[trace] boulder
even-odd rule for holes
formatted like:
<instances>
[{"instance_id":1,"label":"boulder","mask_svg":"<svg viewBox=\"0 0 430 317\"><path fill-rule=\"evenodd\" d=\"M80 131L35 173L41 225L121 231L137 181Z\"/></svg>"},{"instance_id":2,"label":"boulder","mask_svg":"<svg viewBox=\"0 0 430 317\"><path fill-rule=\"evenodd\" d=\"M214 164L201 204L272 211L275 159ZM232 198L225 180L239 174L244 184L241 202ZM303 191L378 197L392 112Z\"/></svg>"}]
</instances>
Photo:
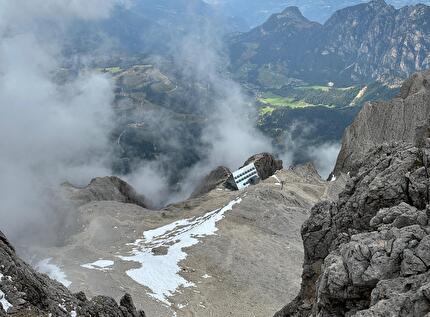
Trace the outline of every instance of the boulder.
<instances>
[{"instance_id":1,"label":"boulder","mask_svg":"<svg viewBox=\"0 0 430 317\"><path fill-rule=\"evenodd\" d=\"M246 161L242 167L254 163L258 173L261 179L264 180L274 175L276 171L283 169L283 164L282 160L278 160L272 155L268 153L260 153L262 154L257 154L251 157Z\"/></svg>"}]
</instances>

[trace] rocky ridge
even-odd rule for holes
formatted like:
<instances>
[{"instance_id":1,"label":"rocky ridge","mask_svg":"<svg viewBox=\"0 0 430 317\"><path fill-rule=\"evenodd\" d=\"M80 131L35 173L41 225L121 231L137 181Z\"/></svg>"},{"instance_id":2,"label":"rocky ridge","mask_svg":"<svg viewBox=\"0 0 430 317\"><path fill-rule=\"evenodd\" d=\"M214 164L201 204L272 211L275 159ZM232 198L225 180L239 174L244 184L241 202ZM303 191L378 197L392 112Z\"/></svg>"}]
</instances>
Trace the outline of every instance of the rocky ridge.
<instances>
[{"instance_id":1,"label":"rocky ridge","mask_svg":"<svg viewBox=\"0 0 430 317\"><path fill-rule=\"evenodd\" d=\"M41 316L84 316L88 317L105 316L128 317L145 317L144 311L137 311L129 294L125 294L120 301L119 305L111 298L104 296L97 296L88 301L84 293L73 294L61 284L51 279L46 275L38 273L16 255L15 251L5 236L0 231L0 316L4 316L8 315L32 317Z\"/></svg>"},{"instance_id":2,"label":"rocky ridge","mask_svg":"<svg viewBox=\"0 0 430 317\"><path fill-rule=\"evenodd\" d=\"M285 85L297 79L309 82L317 82L322 83L332 81L339 85L368 82L377 80L388 83L398 83L417 71L422 71L430 67L429 51L430 47L430 30L427 22L430 16L430 7L422 4L408 6L398 9L382 0L374 0L369 2L345 8L337 11L323 24L312 22L305 18L296 7L290 7L283 12L272 16L266 23L248 32L233 36L229 41L230 53L234 71L243 79L251 81L256 80L261 83L269 71L278 81L283 81Z\"/></svg>"},{"instance_id":3,"label":"rocky ridge","mask_svg":"<svg viewBox=\"0 0 430 317\"><path fill-rule=\"evenodd\" d=\"M352 124L346 130L342 142L342 147L336 163L334 172L336 176L342 172L354 174L357 172L366 152L376 145L393 142L406 142L414 144L421 138L416 135L429 124L430 118L430 71L422 73L418 73L414 75L403 84L400 93L398 97L388 102L374 102L366 103Z\"/></svg>"},{"instance_id":4,"label":"rocky ridge","mask_svg":"<svg viewBox=\"0 0 430 317\"><path fill-rule=\"evenodd\" d=\"M367 121L358 119L345 135L347 139L355 131L354 142L371 147L367 154L359 154L367 148L355 147L349 162L354 162L354 173L336 202L321 202L312 208L310 217L304 224L301 231L304 245L305 258L303 268L301 290L296 298L275 315L276 317L293 316L427 316L430 312L429 282L430 226L430 178L429 174L430 150L430 130L428 125L419 126L418 122L427 120L424 115L429 110L427 84L428 73L415 75L404 84L400 97L392 102L373 107L373 114L383 113L365 125ZM386 132L380 145L369 137L376 128L378 118L389 118L379 123L384 130L389 128L395 133ZM402 116L406 121L399 120L399 112L405 112ZM356 130L357 122L362 123L361 130ZM376 146L367 143L369 138ZM365 139L360 141L360 132ZM344 140L344 147L350 144ZM340 157L346 152L343 148Z\"/></svg>"},{"instance_id":5,"label":"rocky ridge","mask_svg":"<svg viewBox=\"0 0 430 317\"><path fill-rule=\"evenodd\" d=\"M92 179L89 185L82 187L77 187L67 183L63 184L62 188L64 193L68 199L80 205L82 205L94 201L116 201L126 203L134 204L145 208L148 204L143 196L138 194L132 186L119 178L114 176L109 177L101 177Z\"/></svg>"}]
</instances>

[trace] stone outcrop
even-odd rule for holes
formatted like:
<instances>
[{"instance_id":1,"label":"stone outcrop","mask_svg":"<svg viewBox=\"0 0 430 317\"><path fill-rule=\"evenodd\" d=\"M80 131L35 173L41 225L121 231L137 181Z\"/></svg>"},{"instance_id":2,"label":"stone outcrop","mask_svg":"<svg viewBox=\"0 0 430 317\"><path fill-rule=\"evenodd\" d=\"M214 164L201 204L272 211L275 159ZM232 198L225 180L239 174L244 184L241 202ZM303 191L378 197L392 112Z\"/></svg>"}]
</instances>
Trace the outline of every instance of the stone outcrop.
<instances>
[{"instance_id":1,"label":"stone outcrop","mask_svg":"<svg viewBox=\"0 0 430 317\"><path fill-rule=\"evenodd\" d=\"M357 175L350 180L337 202L325 202L318 204L312 209L310 217L301 228L305 251L301 290L296 299L276 314L276 317L297 316L424 316L430 312L429 290L430 286L430 240L429 173L430 147L418 148L406 143L394 143L373 148L361 161Z\"/></svg>"},{"instance_id":2,"label":"stone outcrop","mask_svg":"<svg viewBox=\"0 0 430 317\"><path fill-rule=\"evenodd\" d=\"M10 244L4 235L0 231L0 316L12 315L33 317L40 316L84 316L88 317L105 316L128 317L145 317L144 311L137 311L130 296L126 294L121 300L119 305L111 298L102 296L98 296L88 301L84 293L73 294L61 284L48 278L46 275L37 273L28 265L17 256L14 249Z\"/></svg>"},{"instance_id":3,"label":"stone outcrop","mask_svg":"<svg viewBox=\"0 0 430 317\"><path fill-rule=\"evenodd\" d=\"M84 187L77 187L67 183L62 186L67 196L73 201L81 205L95 201L115 201L125 203L135 204L145 208L148 206L146 199L141 195L137 193L133 187L118 177L112 176L108 177L101 177L92 179L90 184Z\"/></svg>"},{"instance_id":4,"label":"stone outcrop","mask_svg":"<svg viewBox=\"0 0 430 317\"><path fill-rule=\"evenodd\" d=\"M420 140L424 140L418 135L428 132L428 125L430 121L430 71L423 73L418 73L413 76L403 84L399 97L387 102L366 103L352 124L346 130L343 138L341 151L338 157L335 169L333 174L338 175L342 172L346 173L350 172L353 176L357 172L362 160L369 149L380 144L394 142L406 142L415 144Z\"/></svg>"},{"instance_id":5,"label":"stone outcrop","mask_svg":"<svg viewBox=\"0 0 430 317\"><path fill-rule=\"evenodd\" d=\"M321 180L321 177L318 172L313 163L307 163L305 164L298 165L290 168L295 173L301 176L309 181L316 181Z\"/></svg>"},{"instance_id":6,"label":"stone outcrop","mask_svg":"<svg viewBox=\"0 0 430 317\"><path fill-rule=\"evenodd\" d=\"M234 182L232 173L227 167L220 166L215 169L206 176L200 183L193 192L190 198L196 198L210 192L219 186L222 186L232 190L236 189L230 184ZM283 166L282 160L277 160L272 154L266 153L261 153L252 156L244 163L242 167L252 163L254 163L259 175L262 180L264 180L274 175L278 170L282 170ZM313 171L310 171L310 174L314 175ZM315 169L316 175L317 173Z\"/></svg>"},{"instance_id":7,"label":"stone outcrop","mask_svg":"<svg viewBox=\"0 0 430 317\"><path fill-rule=\"evenodd\" d=\"M226 167L220 166L208 174L200 183L196 188L190 197L193 198L209 193L212 190L221 185L226 184L227 181L232 175L231 171Z\"/></svg>"},{"instance_id":8,"label":"stone outcrop","mask_svg":"<svg viewBox=\"0 0 430 317\"><path fill-rule=\"evenodd\" d=\"M261 153L255 155L251 157L245 162L243 166L245 166L249 164L254 163L259 175L262 180L264 180L275 174L275 172L283 168L283 164L282 160L278 160L272 155L268 153Z\"/></svg>"}]
</instances>

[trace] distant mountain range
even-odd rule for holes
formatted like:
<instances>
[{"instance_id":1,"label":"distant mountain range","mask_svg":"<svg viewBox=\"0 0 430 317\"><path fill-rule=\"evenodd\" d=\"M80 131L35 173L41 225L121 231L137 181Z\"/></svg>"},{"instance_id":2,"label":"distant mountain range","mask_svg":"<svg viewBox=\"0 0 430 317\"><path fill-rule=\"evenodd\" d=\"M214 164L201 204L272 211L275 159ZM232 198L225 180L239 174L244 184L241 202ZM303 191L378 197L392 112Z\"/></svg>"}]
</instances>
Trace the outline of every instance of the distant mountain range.
<instances>
[{"instance_id":1,"label":"distant mountain range","mask_svg":"<svg viewBox=\"0 0 430 317\"><path fill-rule=\"evenodd\" d=\"M335 12L327 22L323 24L311 21L304 17L297 7L289 7L281 13L272 15L264 24L248 32L232 36L229 40L229 49L233 71L240 79L259 84L263 83L262 77L272 76L277 79L278 84L288 84L292 78L312 83L333 82L339 85L349 85L353 83L363 83L377 80L388 83L399 82L413 73L430 67L430 7L422 4L397 9L382 0L374 0L370 2L345 8Z\"/></svg>"},{"instance_id":2,"label":"distant mountain range","mask_svg":"<svg viewBox=\"0 0 430 317\"><path fill-rule=\"evenodd\" d=\"M191 34L195 35L201 30L210 26L212 31L221 34L232 32L246 27L237 19L225 17L212 6L201 0L136 0L128 7L117 6L109 18L97 21L78 21L70 27L68 43L66 52L70 55L79 53L93 56L98 53L112 56L112 52L118 52L122 54L135 54L148 53L165 55L186 36Z\"/></svg>"},{"instance_id":3,"label":"distant mountain range","mask_svg":"<svg viewBox=\"0 0 430 317\"><path fill-rule=\"evenodd\" d=\"M242 20L242 24L244 23L251 28L262 24L272 14L280 11L289 6L298 6L304 15L311 20L323 23L337 10L350 6L366 2L366 0L251 0L204 0L208 3L223 8L226 14ZM429 0L416 1L412 0L389 0L388 3L398 8L403 6L416 4L419 3L430 4Z\"/></svg>"}]
</instances>

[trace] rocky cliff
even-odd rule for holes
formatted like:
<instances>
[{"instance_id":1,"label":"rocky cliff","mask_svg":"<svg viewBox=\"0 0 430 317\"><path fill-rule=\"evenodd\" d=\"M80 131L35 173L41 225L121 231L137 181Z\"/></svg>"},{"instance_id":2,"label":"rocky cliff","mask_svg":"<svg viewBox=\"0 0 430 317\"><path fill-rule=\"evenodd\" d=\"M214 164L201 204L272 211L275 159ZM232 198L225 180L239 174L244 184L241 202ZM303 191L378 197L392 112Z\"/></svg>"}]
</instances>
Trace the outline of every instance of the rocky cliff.
<instances>
[{"instance_id":1,"label":"rocky cliff","mask_svg":"<svg viewBox=\"0 0 430 317\"><path fill-rule=\"evenodd\" d=\"M305 251L301 291L296 299L275 315L276 317L295 316L423 316L430 312L429 293L430 282L429 261L430 248L429 203L429 173L430 147L419 148L406 144L395 144L376 147L365 157L357 175L347 185L338 202L332 203L327 202L318 204L312 209L310 217L301 229Z\"/></svg>"},{"instance_id":2,"label":"rocky cliff","mask_svg":"<svg viewBox=\"0 0 430 317\"><path fill-rule=\"evenodd\" d=\"M377 145L395 141L402 142L415 143L416 133L420 134L420 129L429 124L430 118L430 71L422 73L418 73L414 75L404 83L399 96L391 101L387 102L373 102L367 103L359 113L353 123L346 130L343 138L341 151L338 157L334 173L338 175L342 172L355 174L358 170L361 161L368 150Z\"/></svg>"},{"instance_id":3,"label":"rocky cliff","mask_svg":"<svg viewBox=\"0 0 430 317\"><path fill-rule=\"evenodd\" d=\"M38 273L18 257L6 237L0 231L0 316L4 316L8 315L33 317L40 316L90 316L145 317L144 311L137 311L130 296L127 294L122 297L119 305L111 298L103 296L97 296L90 300L87 299L84 293L73 294L61 284L51 279L46 275Z\"/></svg>"},{"instance_id":4,"label":"rocky cliff","mask_svg":"<svg viewBox=\"0 0 430 317\"><path fill-rule=\"evenodd\" d=\"M341 85L366 82L377 80L385 82L398 82L408 77L415 72L430 68L430 29L427 22L430 17L430 7L422 4L397 9L382 0L374 0L367 3L349 7L338 11L323 25L307 20L296 7L292 7L279 14L274 15L265 23L249 32L233 36L230 40L230 54L234 70L241 78L251 81L261 81L263 77L267 77L268 72L286 84L294 78L311 82L334 82Z\"/></svg>"},{"instance_id":5,"label":"rocky cliff","mask_svg":"<svg viewBox=\"0 0 430 317\"><path fill-rule=\"evenodd\" d=\"M430 248L430 173L430 130L428 124L429 103L428 94L428 73L415 75L403 85L400 97L389 103L367 105L346 133L338 163L343 162L344 171L351 171L353 176L336 202L322 202L312 208L310 216L302 228L305 257L303 268L301 291L294 300L275 315L276 317L293 316L425 316L430 313L430 264L429 260Z\"/></svg>"}]
</instances>

